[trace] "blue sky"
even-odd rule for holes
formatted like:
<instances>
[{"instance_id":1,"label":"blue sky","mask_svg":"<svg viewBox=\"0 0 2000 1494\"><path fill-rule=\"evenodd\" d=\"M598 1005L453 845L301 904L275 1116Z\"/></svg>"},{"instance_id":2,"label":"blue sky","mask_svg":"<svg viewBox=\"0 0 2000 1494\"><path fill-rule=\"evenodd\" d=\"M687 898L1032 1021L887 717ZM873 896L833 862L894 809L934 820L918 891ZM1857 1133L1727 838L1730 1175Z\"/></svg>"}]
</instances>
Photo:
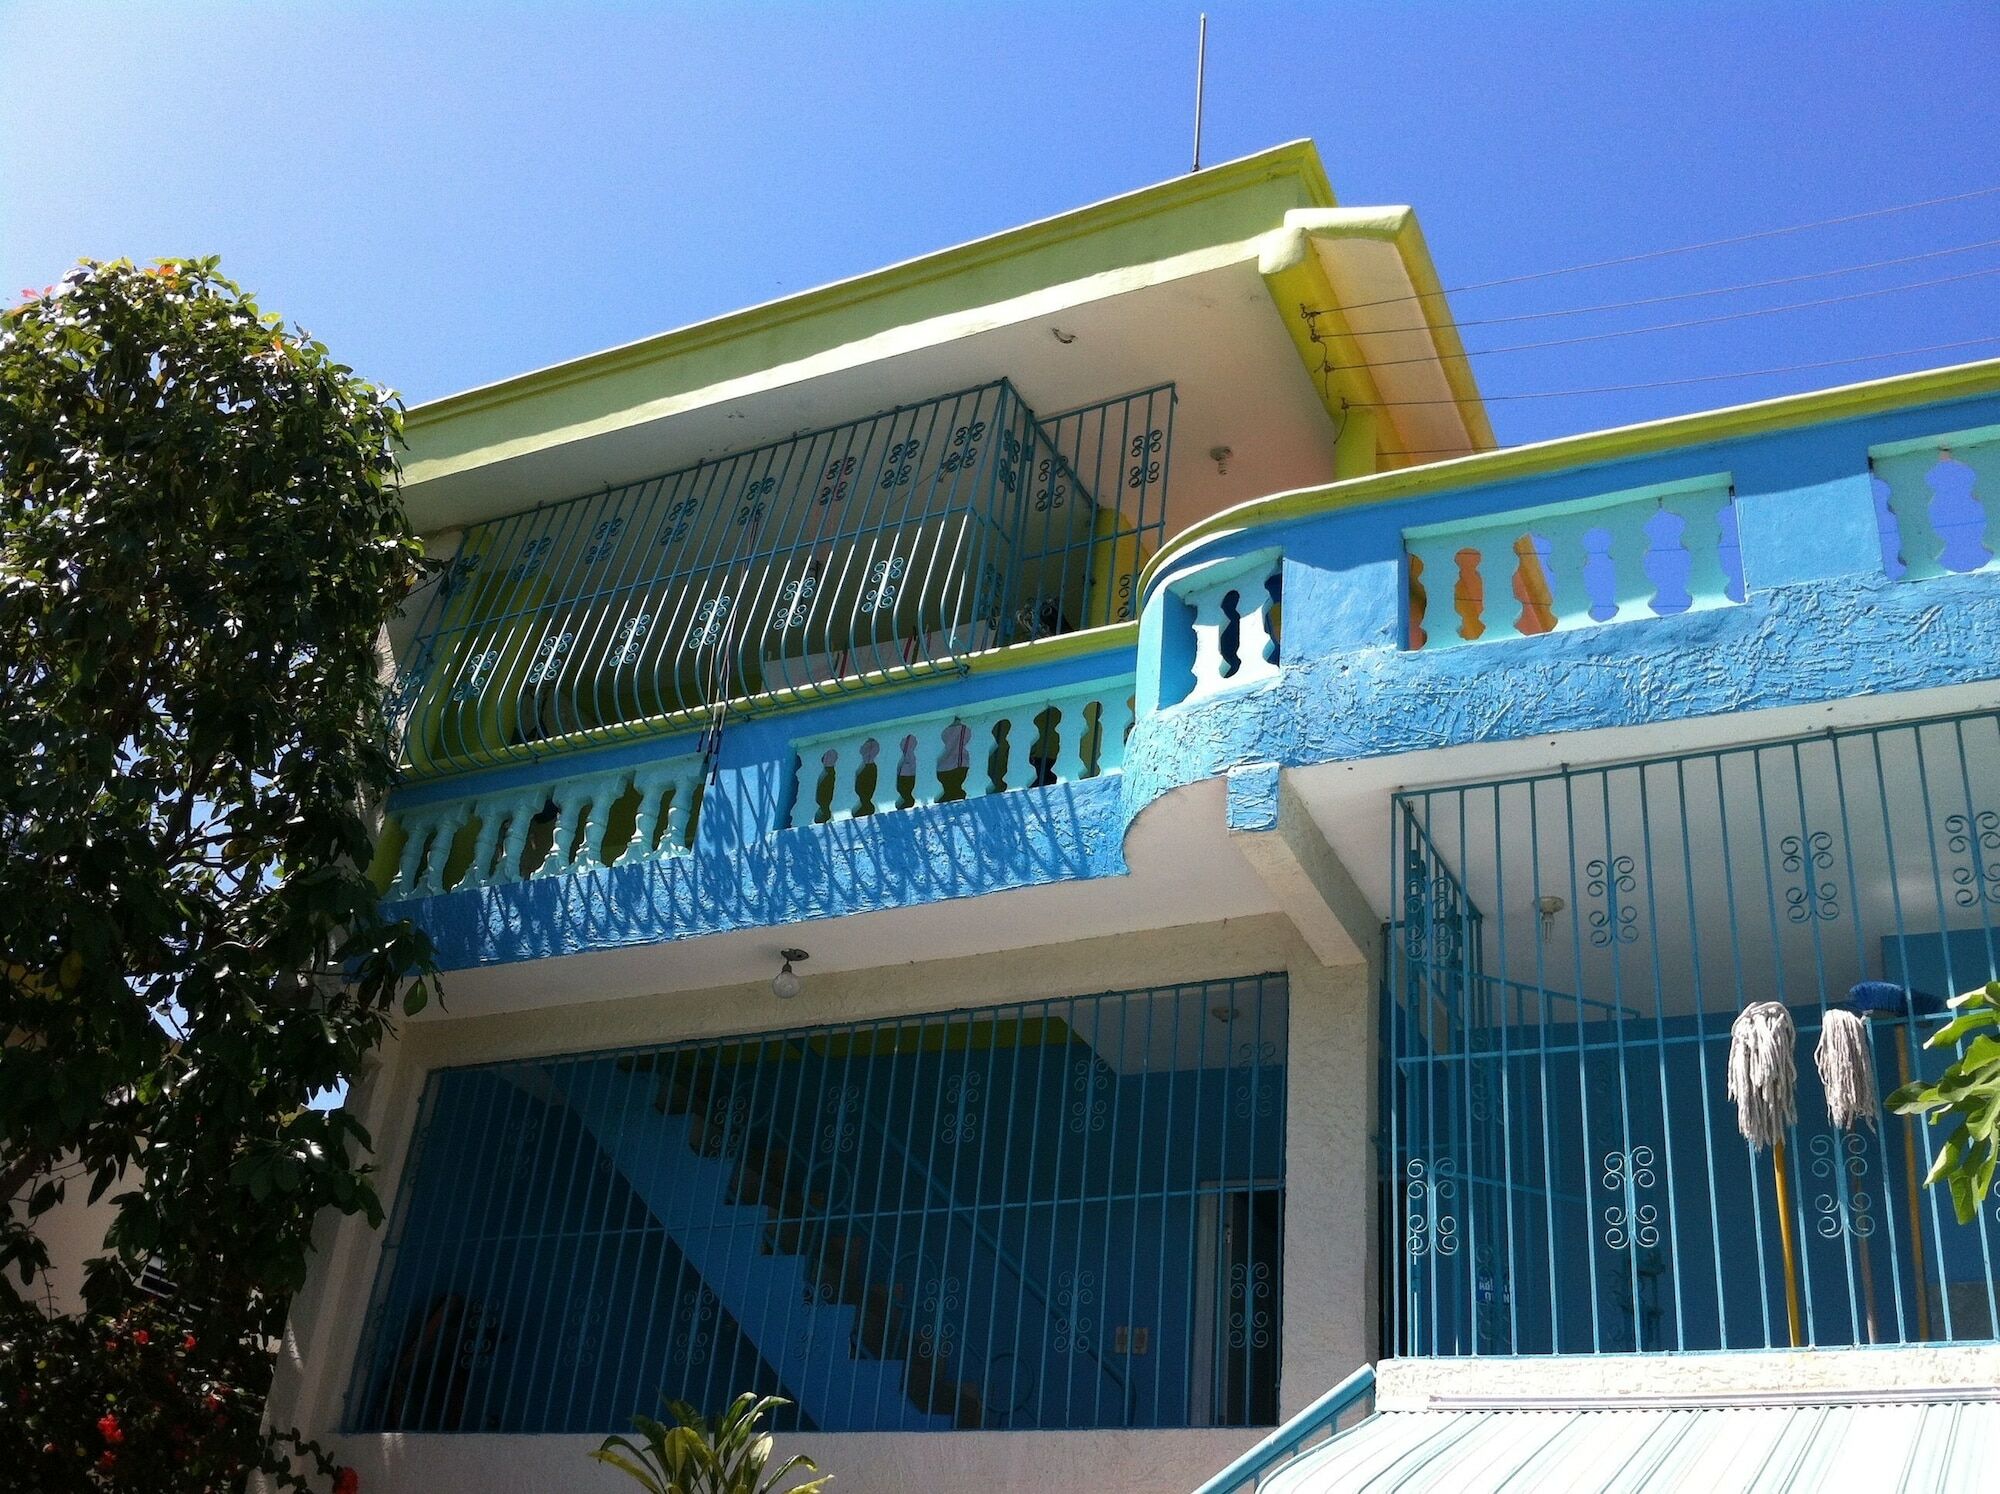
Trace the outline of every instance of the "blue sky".
<instances>
[{"instance_id":1,"label":"blue sky","mask_svg":"<svg viewBox=\"0 0 2000 1494\"><path fill-rule=\"evenodd\" d=\"M362 371L419 401L955 243L1174 175L1187 167L1196 4L840 5L0 3L0 295L51 280L76 256L221 253L227 270ZM1414 203L1449 287L2000 185L2000 7L1989 4L1373 4L1212 5L1206 158L1217 161L1302 135L1317 139L1342 201ZM1467 346L1486 349L1961 275L1954 283L1808 310L1477 359L1488 395L1644 382L1849 357L2000 334L2000 272L2000 245L1899 267L1646 309L1467 328ZM1468 322L1701 289L2000 240L2000 194L1925 211L1454 297ZM1513 442L1998 353L1987 346L1729 382L1492 404L1501 440Z\"/></svg>"}]
</instances>

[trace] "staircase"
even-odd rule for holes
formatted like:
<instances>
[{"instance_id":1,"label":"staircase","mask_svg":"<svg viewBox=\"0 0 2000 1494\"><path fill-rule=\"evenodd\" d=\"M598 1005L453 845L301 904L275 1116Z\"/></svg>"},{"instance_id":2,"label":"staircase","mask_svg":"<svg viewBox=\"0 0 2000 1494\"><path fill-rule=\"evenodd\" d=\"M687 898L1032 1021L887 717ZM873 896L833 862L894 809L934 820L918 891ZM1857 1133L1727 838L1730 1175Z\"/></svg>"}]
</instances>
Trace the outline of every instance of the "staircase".
<instances>
[{"instance_id":1,"label":"staircase","mask_svg":"<svg viewBox=\"0 0 2000 1494\"><path fill-rule=\"evenodd\" d=\"M569 1107L671 1236L691 1266L776 1374L785 1392L817 1428L923 1431L981 1427L985 1420L978 1381L957 1378L952 1356L911 1309L909 1285L891 1278L887 1263L863 1230L839 1222L850 1201L824 1196L822 1183L808 1183L808 1167L739 1108L732 1109L713 1057L665 1053L621 1059L612 1071L578 1072L552 1096Z\"/></svg>"}]
</instances>

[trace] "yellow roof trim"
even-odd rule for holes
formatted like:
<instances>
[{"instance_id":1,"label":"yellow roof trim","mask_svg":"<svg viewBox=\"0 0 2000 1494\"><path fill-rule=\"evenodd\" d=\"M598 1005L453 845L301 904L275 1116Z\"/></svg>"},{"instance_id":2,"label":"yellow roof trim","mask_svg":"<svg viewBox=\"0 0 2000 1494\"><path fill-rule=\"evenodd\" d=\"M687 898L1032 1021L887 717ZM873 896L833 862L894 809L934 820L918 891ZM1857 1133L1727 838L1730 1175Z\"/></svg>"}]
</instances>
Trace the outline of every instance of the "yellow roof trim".
<instances>
[{"instance_id":1,"label":"yellow roof trim","mask_svg":"<svg viewBox=\"0 0 2000 1494\"><path fill-rule=\"evenodd\" d=\"M1252 528L1333 511L1483 485L1644 454L1919 404L2000 392L2000 357L1563 437L1253 499L1201 520L1167 542L1142 569L1141 595L1149 593L1161 575L1201 546Z\"/></svg>"},{"instance_id":2,"label":"yellow roof trim","mask_svg":"<svg viewBox=\"0 0 2000 1494\"><path fill-rule=\"evenodd\" d=\"M456 416L548 393L571 384L718 344L768 333L803 320L969 272L1087 233L1161 216L1265 180L1290 177L1301 182L1309 199L1331 206L1335 196L1312 141L1299 140L870 272L413 406L405 419L412 432Z\"/></svg>"}]
</instances>

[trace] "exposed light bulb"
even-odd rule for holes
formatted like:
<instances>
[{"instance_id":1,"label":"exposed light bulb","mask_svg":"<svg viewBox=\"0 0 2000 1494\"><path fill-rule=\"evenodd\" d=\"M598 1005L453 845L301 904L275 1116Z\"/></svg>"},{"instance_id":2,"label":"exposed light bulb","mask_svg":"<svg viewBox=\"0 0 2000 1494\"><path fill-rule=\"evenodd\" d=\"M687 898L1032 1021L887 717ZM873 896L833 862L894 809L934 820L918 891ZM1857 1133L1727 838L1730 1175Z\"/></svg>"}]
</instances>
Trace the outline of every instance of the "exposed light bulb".
<instances>
[{"instance_id":1,"label":"exposed light bulb","mask_svg":"<svg viewBox=\"0 0 2000 1494\"><path fill-rule=\"evenodd\" d=\"M788 948L780 951L783 962L780 972L772 979L771 987L774 995L781 1000L788 1000L798 997L802 988L802 979L794 970L794 962L805 962L810 957L805 951L793 948Z\"/></svg>"}]
</instances>

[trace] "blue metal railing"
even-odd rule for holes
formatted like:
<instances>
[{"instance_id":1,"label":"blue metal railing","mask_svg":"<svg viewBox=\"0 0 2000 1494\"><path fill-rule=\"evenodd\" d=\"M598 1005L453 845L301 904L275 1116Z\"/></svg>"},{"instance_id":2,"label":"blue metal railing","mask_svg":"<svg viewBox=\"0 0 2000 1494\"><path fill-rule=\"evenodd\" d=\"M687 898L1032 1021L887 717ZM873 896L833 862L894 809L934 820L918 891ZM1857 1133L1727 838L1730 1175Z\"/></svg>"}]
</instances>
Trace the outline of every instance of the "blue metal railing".
<instances>
[{"instance_id":1,"label":"blue metal railing","mask_svg":"<svg viewBox=\"0 0 2000 1494\"><path fill-rule=\"evenodd\" d=\"M1043 420L1002 380L471 526L426 599L402 662L398 696L408 768L417 775L452 772L555 745L615 740L726 702L755 703L840 691L856 680L953 669L967 652L1131 618L1133 582L1162 534L1174 393L1165 385Z\"/></svg>"},{"instance_id":2,"label":"blue metal railing","mask_svg":"<svg viewBox=\"0 0 2000 1494\"><path fill-rule=\"evenodd\" d=\"M1244 1426L1274 1423L1281 1345L1286 995L1283 976L1259 977L445 1070L431 1075L351 1383L346 1424L356 1431L584 1432L614 1429L667 1394L713 1410L747 1388L793 1400L787 1424L824 1430Z\"/></svg>"},{"instance_id":3,"label":"blue metal railing","mask_svg":"<svg viewBox=\"0 0 2000 1494\"><path fill-rule=\"evenodd\" d=\"M1925 1047L1938 999L2000 975L2000 715L1982 713L1833 731L1808 737L1398 794L1395 801L1397 890L1385 988L1391 1348L1412 1355L1673 1351L1992 1339L1999 1316L2000 1195L1963 1226L1925 1177L1940 1139L1920 1121L1886 1114L1845 1132L1830 1121L1814 1054L1828 1011L1863 1014L1880 1093L1953 1057ZM1783 1151L1750 1151L1725 1088L1732 1021L1746 1005L1778 1001L1796 1024L1797 1119ZM1897 992L1896 1011L1862 991Z\"/></svg>"},{"instance_id":4,"label":"blue metal railing","mask_svg":"<svg viewBox=\"0 0 2000 1494\"><path fill-rule=\"evenodd\" d=\"M1257 1489L1274 1473L1342 1430L1341 1422L1351 1418L1360 1419L1372 1414L1376 1372L1372 1365L1362 1366L1200 1486L1193 1494L1240 1494Z\"/></svg>"}]
</instances>

